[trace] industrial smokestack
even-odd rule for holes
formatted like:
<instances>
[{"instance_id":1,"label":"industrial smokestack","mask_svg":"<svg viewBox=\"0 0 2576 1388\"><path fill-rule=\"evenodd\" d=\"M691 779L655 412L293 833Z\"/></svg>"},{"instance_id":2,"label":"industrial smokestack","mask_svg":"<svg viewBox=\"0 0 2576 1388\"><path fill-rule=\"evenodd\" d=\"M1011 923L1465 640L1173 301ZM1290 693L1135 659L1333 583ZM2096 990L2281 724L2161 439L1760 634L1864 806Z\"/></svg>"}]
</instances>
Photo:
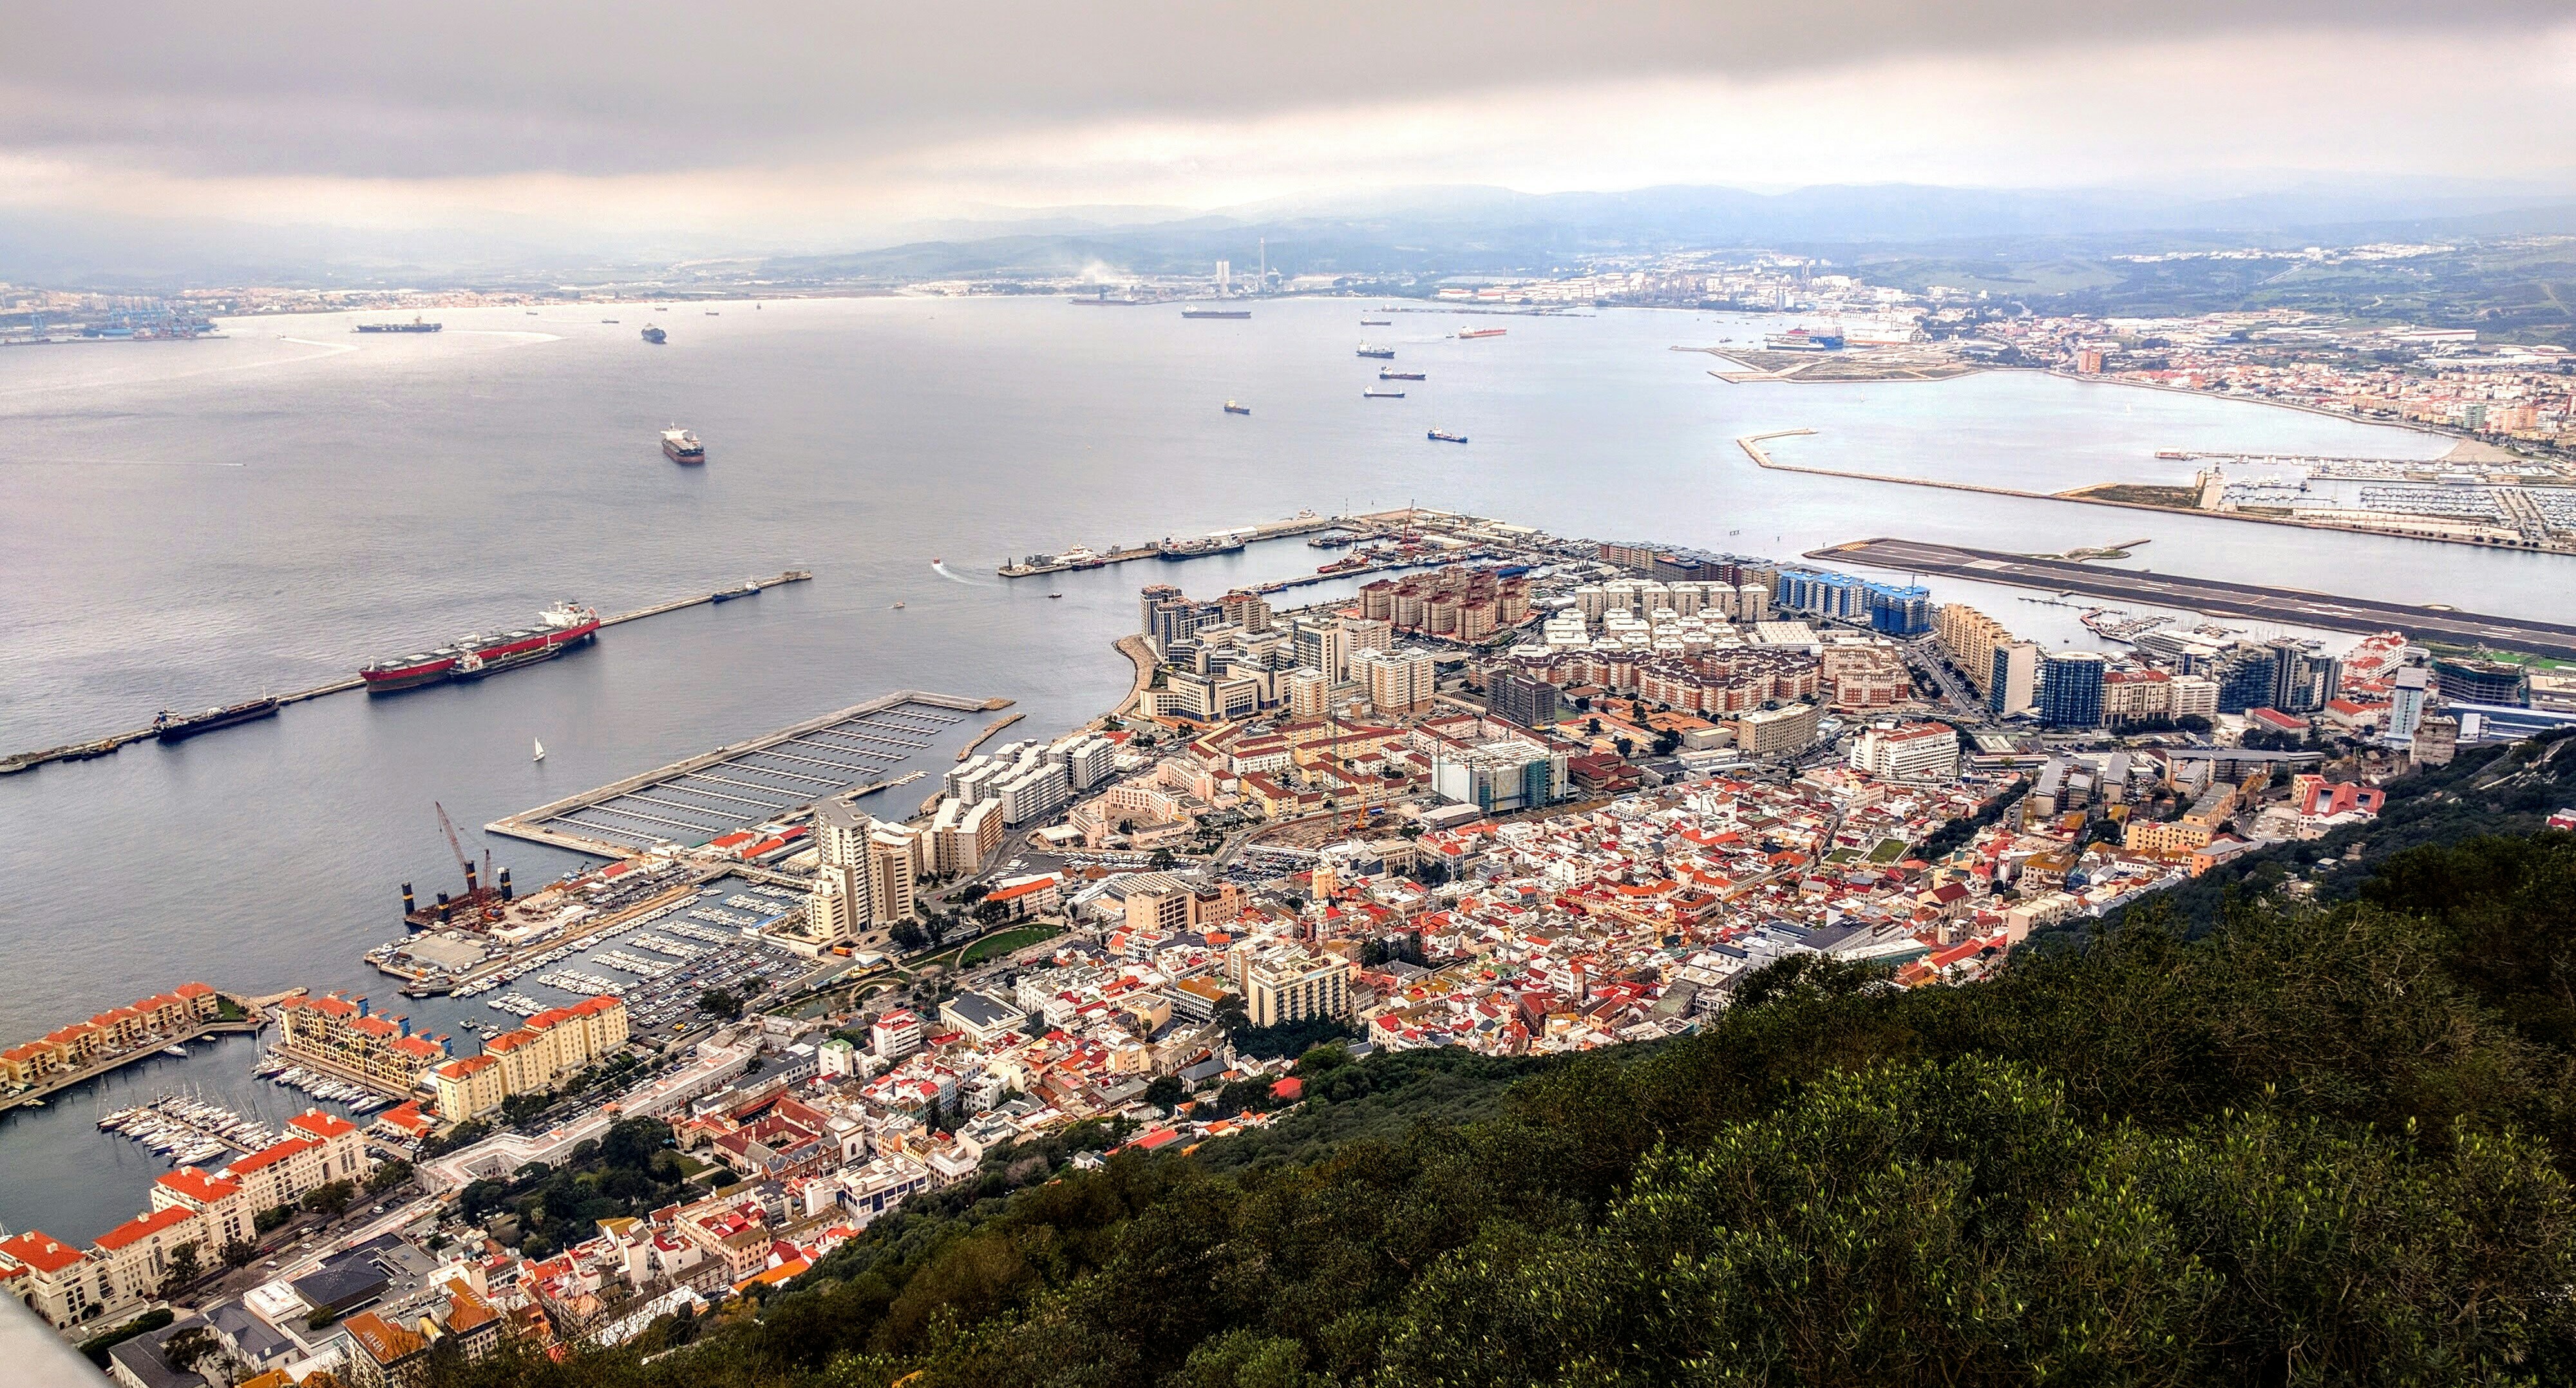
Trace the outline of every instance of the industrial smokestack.
<instances>
[{"instance_id":1,"label":"industrial smokestack","mask_svg":"<svg viewBox=\"0 0 2576 1388\"><path fill-rule=\"evenodd\" d=\"M498 885L502 899L505 903L513 900L513 892L510 869L506 866L499 868L498 877Z\"/></svg>"}]
</instances>

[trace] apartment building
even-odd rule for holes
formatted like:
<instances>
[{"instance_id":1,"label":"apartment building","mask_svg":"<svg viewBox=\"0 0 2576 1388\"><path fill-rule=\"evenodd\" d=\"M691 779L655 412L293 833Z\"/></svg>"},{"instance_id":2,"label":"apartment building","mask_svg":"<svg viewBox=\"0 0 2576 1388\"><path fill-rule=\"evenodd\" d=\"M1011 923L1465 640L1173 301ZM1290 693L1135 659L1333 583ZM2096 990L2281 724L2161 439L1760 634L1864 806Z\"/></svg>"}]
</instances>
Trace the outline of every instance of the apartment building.
<instances>
[{"instance_id":1,"label":"apartment building","mask_svg":"<svg viewBox=\"0 0 2576 1388\"><path fill-rule=\"evenodd\" d=\"M1281 942L1248 942L1229 952L1228 974L1243 996L1250 1024L1264 1027L1321 1017L1342 1018L1350 1015L1349 963L1343 959L1312 953L1298 946Z\"/></svg>"},{"instance_id":2,"label":"apartment building","mask_svg":"<svg viewBox=\"0 0 2576 1388\"><path fill-rule=\"evenodd\" d=\"M1855 740L1847 761L1853 769L1886 779L1955 779L1959 767L1959 742L1955 730L1937 722L1870 726Z\"/></svg>"},{"instance_id":3,"label":"apartment building","mask_svg":"<svg viewBox=\"0 0 2576 1388\"><path fill-rule=\"evenodd\" d=\"M1354 651L1349 662L1353 679L1363 685L1370 703L1380 715L1415 713L1431 708L1435 695L1435 663L1429 655L1370 649Z\"/></svg>"},{"instance_id":4,"label":"apartment building","mask_svg":"<svg viewBox=\"0 0 2576 1388\"><path fill-rule=\"evenodd\" d=\"M445 1044L412 1034L408 1018L374 1016L366 999L351 1000L334 995L317 998L291 998L278 1003L275 1011L281 1027L280 1050L291 1056L316 1061L326 1068L363 1076L398 1094L415 1089L425 1071L451 1057Z\"/></svg>"}]
</instances>

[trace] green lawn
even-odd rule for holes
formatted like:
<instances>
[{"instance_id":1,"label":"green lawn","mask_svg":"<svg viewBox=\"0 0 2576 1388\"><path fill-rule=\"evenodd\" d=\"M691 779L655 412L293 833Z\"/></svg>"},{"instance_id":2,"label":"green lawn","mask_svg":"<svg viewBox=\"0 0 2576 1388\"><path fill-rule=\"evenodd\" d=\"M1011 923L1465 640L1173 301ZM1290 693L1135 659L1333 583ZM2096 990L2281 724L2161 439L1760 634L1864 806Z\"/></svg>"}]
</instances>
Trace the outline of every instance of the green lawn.
<instances>
[{"instance_id":1,"label":"green lawn","mask_svg":"<svg viewBox=\"0 0 2576 1388\"><path fill-rule=\"evenodd\" d=\"M969 967L979 962L1024 948L1062 933L1061 926L1030 926L1008 931L985 938L968 947L960 959L959 968Z\"/></svg>"}]
</instances>

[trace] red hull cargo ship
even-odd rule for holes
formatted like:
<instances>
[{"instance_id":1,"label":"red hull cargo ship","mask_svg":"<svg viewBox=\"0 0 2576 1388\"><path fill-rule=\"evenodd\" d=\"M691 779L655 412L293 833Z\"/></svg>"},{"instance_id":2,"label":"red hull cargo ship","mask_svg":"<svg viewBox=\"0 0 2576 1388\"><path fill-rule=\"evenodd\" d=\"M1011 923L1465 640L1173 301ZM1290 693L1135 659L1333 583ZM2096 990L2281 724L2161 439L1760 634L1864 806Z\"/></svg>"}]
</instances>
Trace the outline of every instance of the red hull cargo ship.
<instances>
[{"instance_id":1,"label":"red hull cargo ship","mask_svg":"<svg viewBox=\"0 0 2576 1388\"><path fill-rule=\"evenodd\" d=\"M593 638L601 623L595 610L567 601L543 611L540 626L463 638L440 648L374 662L358 671L370 693L389 693L452 680L470 680L547 659Z\"/></svg>"}]
</instances>

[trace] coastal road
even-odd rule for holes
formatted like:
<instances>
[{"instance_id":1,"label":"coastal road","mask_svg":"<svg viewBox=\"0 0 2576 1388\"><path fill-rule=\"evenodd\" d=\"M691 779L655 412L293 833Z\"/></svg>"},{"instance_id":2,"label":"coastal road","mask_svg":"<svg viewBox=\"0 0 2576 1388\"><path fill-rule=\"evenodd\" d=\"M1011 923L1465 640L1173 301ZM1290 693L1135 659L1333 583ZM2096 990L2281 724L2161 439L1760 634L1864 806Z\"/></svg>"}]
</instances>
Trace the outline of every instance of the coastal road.
<instances>
[{"instance_id":1,"label":"coastal road","mask_svg":"<svg viewBox=\"0 0 2576 1388\"><path fill-rule=\"evenodd\" d=\"M2171 607L2209 615L2359 633L2393 629L2459 646L2500 649L2576 659L2576 626L2413 605L2054 560L1890 538L1874 538L1807 553L1809 559L2081 594L2115 604Z\"/></svg>"}]
</instances>

